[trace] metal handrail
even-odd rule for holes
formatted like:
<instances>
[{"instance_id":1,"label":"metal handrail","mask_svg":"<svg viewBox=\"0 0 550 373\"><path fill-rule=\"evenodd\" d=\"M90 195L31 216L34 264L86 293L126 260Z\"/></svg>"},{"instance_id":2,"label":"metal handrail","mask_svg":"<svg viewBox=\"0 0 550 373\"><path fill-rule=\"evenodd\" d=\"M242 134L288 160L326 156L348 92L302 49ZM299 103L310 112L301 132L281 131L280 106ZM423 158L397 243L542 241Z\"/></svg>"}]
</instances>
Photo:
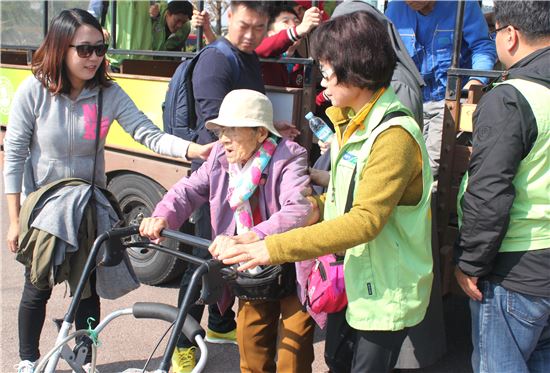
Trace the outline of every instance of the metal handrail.
<instances>
[{"instance_id":1,"label":"metal handrail","mask_svg":"<svg viewBox=\"0 0 550 373\"><path fill-rule=\"evenodd\" d=\"M138 55L155 57L186 58L192 58L198 53L194 52L186 52L164 51L140 50L109 49L106 53L116 55ZM289 64L298 64L306 66L314 65L315 61L311 58L280 57L278 58L260 58L260 62L265 62ZM38 49L38 46L23 45L19 46L15 45L8 45L0 44L0 49L34 51Z\"/></svg>"}]
</instances>

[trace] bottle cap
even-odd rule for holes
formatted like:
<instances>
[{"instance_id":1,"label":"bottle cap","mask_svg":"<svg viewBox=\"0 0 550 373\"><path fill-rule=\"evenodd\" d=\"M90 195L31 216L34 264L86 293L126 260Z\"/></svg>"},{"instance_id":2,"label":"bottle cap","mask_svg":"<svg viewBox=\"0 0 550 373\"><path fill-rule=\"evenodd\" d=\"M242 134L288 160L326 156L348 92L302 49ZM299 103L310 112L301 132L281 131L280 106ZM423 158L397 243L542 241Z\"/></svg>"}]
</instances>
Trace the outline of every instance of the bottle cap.
<instances>
[{"instance_id":1,"label":"bottle cap","mask_svg":"<svg viewBox=\"0 0 550 373\"><path fill-rule=\"evenodd\" d=\"M305 115L305 119L309 120L313 118L314 116L315 115L311 112L310 112Z\"/></svg>"}]
</instances>

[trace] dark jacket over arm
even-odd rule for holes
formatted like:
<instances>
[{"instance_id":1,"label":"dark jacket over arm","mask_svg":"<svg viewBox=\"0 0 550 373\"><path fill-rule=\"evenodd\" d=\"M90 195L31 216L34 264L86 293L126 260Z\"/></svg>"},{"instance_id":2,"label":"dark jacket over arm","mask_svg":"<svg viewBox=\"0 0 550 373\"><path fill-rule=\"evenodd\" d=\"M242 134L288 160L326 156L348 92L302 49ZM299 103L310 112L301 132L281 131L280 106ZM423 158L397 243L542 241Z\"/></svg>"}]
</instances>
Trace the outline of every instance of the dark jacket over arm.
<instances>
[{"instance_id":1,"label":"dark jacket over arm","mask_svg":"<svg viewBox=\"0 0 550 373\"><path fill-rule=\"evenodd\" d=\"M459 266L463 272L473 276L481 277L490 273L493 262L508 228L510 210L514 200L515 192L512 182L521 161L529 152L536 138L537 132L533 112L524 97L512 86L504 85L496 88L482 99L474 114L475 129L473 136L473 150L470 162L468 187L462 200L463 222L458 240L459 254Z\"/></svg>"},{"instance_id":2,"label":"dark jacket over arm","mask_svg":"<svg viewBox=\"0 0 550 373\"><path fill-rule=\"evenodd\" d=\"M468 186L461 202L463 211L463 223L455 245L455 259L459 268L469 276L484 277L511 290L537 296L550 296L550 248L524 252L513 252L499 253L499 249L508 228L511 208L515 197L515 189L512 183L520 163L530 152L538 135L536 122L531 108L526 100L516 88L510 85L500 85L485 95L480 102L474 114L473 150L470 162ZM509 71L509 79L520 78L532 81L550 87L550 66L547 62L550 57L550 48L545 48L531 54L515 64Z\"/></svg>"}]
</instances>

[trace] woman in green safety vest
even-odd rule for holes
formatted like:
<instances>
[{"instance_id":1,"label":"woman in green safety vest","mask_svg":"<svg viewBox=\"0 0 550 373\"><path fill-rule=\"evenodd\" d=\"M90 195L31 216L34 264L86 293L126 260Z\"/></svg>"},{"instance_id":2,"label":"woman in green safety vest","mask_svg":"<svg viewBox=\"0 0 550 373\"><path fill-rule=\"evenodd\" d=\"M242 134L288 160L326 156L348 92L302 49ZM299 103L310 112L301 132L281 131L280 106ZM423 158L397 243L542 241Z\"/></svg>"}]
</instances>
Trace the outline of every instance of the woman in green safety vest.
<instances>
[{"instance_id":1,"label":"woman in green safety vest","mask_svg":"<svg viewBox=\"0 0 550 373\"><path fill-rule=\"evenodd\" d=\"M333 106L326 110L337 131L331 143L331 174L327 193L316 199L324 220L313 225L270 236L261 241L245 242L237 236L223 248L216 239L210 249L212 255L228 263L240 263L240 270L260 265L303 260L345 250L344 271L348 306L344 317L353 331L354 354L351 358L351 372L388 372L393 369L408 328L420 323L425 315L432 285L431 216L430 205L432 177L422 134L409 109L399 102L389 84L396 62L387 31L373 16L365 12L356 12L335 18L320 25L312 35L312 54L319 62L324 86ZM353 201L351 209L345 211L350 192ZM331 329L329 316L327 330ZM327 341L334 336L327 335Z\"/></svg>"}]
</instances>

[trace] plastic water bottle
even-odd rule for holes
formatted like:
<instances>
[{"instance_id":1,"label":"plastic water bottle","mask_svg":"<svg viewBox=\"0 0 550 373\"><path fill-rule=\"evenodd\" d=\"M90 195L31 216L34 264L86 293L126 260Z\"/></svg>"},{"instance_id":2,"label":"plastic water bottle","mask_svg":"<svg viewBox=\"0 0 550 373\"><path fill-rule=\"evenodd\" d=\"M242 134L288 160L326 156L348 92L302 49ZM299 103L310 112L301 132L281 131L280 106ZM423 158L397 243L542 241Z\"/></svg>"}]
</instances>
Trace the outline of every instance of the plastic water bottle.
<instances>
[{"instance_id":1,"label":"plastic water bottle","mask_svg":"<svg viewBox=\"0 0 550 373\"><path fill-rule=\"evenodd\" d=\"M334 134L329 126L325 122L324 120L316 116L311 112L310 112L304 116L309 122L309 126L318 139L326 143L331 142L332 138Z\"/></svg>"}]
</instances>

